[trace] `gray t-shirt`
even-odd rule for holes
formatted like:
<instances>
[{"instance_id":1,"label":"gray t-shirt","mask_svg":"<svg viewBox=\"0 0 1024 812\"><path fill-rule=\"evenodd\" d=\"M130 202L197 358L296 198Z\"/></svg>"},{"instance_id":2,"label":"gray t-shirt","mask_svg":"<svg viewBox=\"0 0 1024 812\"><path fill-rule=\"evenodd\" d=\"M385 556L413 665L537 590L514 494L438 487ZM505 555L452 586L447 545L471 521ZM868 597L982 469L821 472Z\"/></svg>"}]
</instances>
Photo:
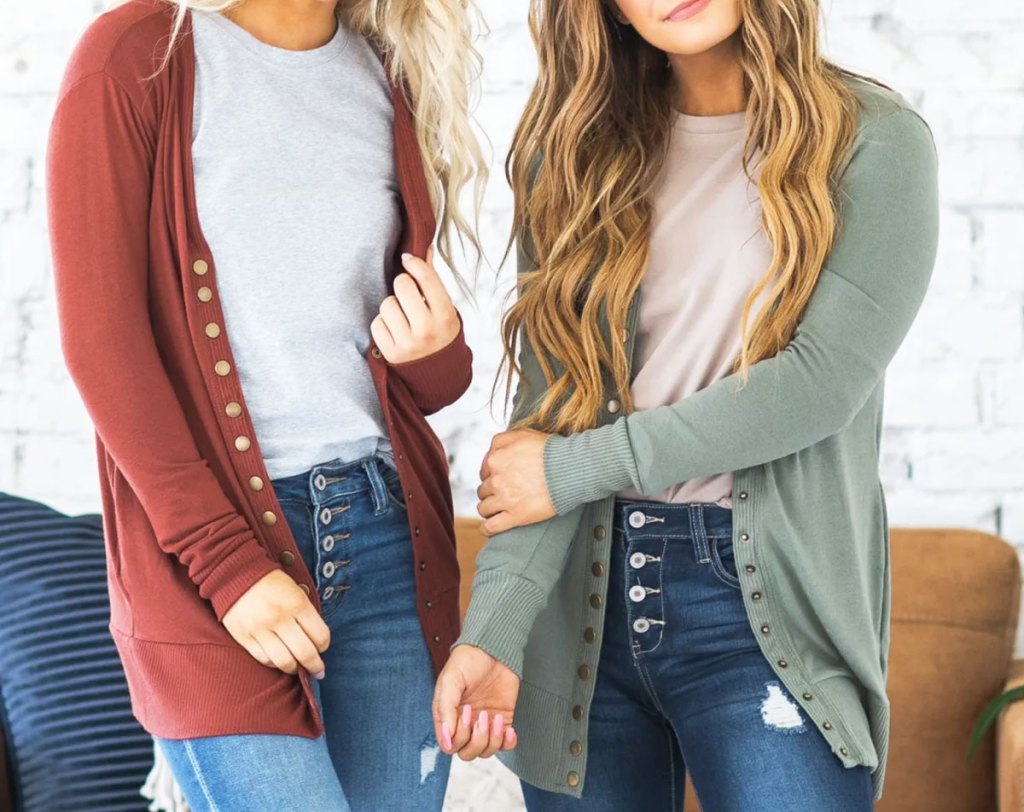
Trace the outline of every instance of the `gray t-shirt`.
<instances>
[{"instance_id":1,"label":"gray t-shirt","mask_svg":"<svg viewBox=\"0 0 1024 812\"><path fill-rule=\"evenodd\" d=\"M301 52L268 45L220 13L195 9L192 14L197 67L192 148L199 219L215 260L225 328L262 454L272 479L296 473L337 457L350 460L381 450L390 453L384 421L367 362L370 323L387 294L385 276L396 252L401 226L400 201L392 147L393 107L384 68L369 43L340 24L329 43Z\"/></svg>"}]
</instances>

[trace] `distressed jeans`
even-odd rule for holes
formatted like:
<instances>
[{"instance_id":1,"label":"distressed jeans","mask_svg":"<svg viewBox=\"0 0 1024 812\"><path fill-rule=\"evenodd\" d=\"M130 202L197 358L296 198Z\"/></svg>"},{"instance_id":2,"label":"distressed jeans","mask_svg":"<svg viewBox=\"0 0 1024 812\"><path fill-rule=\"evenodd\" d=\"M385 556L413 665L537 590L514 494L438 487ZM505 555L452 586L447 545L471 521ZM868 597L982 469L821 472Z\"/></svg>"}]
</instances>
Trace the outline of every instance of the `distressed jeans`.
<instances>
[{"instance_id":1,"label":"distressed jeans","mask_svg":"<svg viewBox=\"0 0 1024 812\"><path fill-rule=\"evenodd\" d=\"M685 504L616 500L605 626L589 723L586 778L581 800L522 784L529 812L680 812L683 808L685 773L689 771L703 812L865 812L874 808L869 767L845 768L824 737L777 678L760 649L747 618L732 549L732 510L713 504Z\"/></svg>"},{"instance_id":2,"label":"distressed jeans","mask_svg":"<svg viewBox=\"0 0 1024 812\"><path fill-rule=\"evenodd\" d=\"M326 731L319 739L273 734L215 736L180 740L157 739L194 812L327 812L436 811L442 808L451 760L439 750L433 731L431 709L434 675L416 611L413 555L401 486L396 472L379 453L354 462L330 461L306 472L273 480L274 488L306 564L316 581L324 618L331 631L331 647L324 653L325 679L313 682Z\"/></svg>"}]
</instances>

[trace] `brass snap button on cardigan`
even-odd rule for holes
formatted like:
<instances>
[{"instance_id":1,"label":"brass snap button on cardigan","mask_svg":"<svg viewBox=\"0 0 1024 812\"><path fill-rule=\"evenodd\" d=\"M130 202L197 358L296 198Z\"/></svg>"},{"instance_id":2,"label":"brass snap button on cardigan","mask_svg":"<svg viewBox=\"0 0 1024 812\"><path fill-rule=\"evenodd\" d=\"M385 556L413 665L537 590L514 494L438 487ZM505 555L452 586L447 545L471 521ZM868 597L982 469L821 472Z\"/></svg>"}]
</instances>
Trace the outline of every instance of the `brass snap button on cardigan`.
<instances>
[{"instance_id":1,"label":"brass snap button on cardigan","mask_svg":"<svg viewBox=\"0 0 1024 812\"><path fill-rule=\"evenodd\" d=\"M191 167L191 135L195 68L190 11L168 67L148 82L166 47L176 7L160 0L132 0L96 18L76 45L62 81L46 153L48 213L62 345L70 372L95 426L108 561L112 633L124 665L135 715L149 732L169 738L246 733L277 733L317 737L324 730L306 670L294 676L263 666L237 644L219 622L227 610L253 583L275 568L289 573L320 609L316 591L270 483L235 369L217 289L216 258L200 232ZM373 348L367 359L391 439L406 500L421 627L436 670L441 667L458 632L458 572L446 454L424 417L457 399L470 384L472 357L461 330L452 344L424 359L392 366ZM401 88L392 85L395 116L393 147L404 215L399 249L424 257L436 227L411 114Z\"/></svg>"},{"instance_id":2,"label":"brass snap button on cardigan","mask_svg":"<svg viewBox=\"0 0 1024 812\"><path fill-rule=\"evenodd\" d=\"M878 472L885 370L921 306L936 257L938 222L937 157L928 124L897 94L853 77L847 79L861 101L859 132L836 192L843 225L793 339L782 352L753 366L746 388L738 389L738 376L728 376L673 404L621 416L608 380L608 404L597 429L547 440L543 464L557 516L492 537L479 556L472 600L459 642L480 646L523 677L515 718L520 744L498 756L526 781L548 790L579 796L585 784L587 747L574 748L572 742L585 742L603 631L606 596L614 494L629 487L650 494L691 478L733 471L734 549L747 616L762 653L844 766L871 766L875 800L881 797L890 732L886 681L890 624L889 538L885 499ZM545 382L533 347L523 342L519 360L523 373L514 402L513 419L531 412ZM631 354L640 295L633 300L624 339ZM527 254L519 251L519 272L534 271Z\"/></svg>"}]
</instances>

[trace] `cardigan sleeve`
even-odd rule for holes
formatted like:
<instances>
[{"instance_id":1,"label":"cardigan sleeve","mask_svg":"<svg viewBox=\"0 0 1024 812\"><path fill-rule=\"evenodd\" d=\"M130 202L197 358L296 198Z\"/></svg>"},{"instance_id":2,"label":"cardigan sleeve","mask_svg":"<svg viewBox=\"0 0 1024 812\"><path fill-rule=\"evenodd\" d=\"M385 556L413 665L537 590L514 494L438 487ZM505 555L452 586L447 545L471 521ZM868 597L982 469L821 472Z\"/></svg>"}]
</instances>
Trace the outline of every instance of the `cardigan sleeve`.
<instances>
[{"instance_id":1,"label":"cardigan sleeve","mask_svg":"<svg viewBox=\"0 0 1024 812\"><path fill-rule=\"evenodd\" d=\"M536 619L544 608L562 573L582 512L580 508L543 522L517 527L489 538L477 557L471 599L460 636L452 647L468 644L482 649L522 677L524 647ZM527 337L523 334L517 360L521 373L513 398L511 419L513 423L533 410L535 396L543 394L544 377ZM520 247L517 257L520 273L532 266Z\"/></svg>"},{"instance_id":2,"label":"cardigan sleeve","mask_svg":"<svg viewBox=\"0 0 1024 812\"><path fill-rule=\"evenodd\" d=\"M60 99L48 135L46 151L47 208L61 345L69 373L93 422L99 439L143 506L162 550L179 558L203 597L210 600L219 619L254 582L279 566L256 539L246 519L236 510L197 448L181 405L166 373L148 316L149 218L155 139L153 124L135 106L121 85L107 73L96 72L74 80Z\"/></svg>"},{"instance_id":3,"label":"cardigan sleeve","mask_svg":"<svg viewBox=\"0 0 1024 812\"><path fill-rule=\"evenodd\" d=\"M630 487L650 495L684 480L743 469L792 454L838 432L855 417L879 383L921 306L936 258L938 227L937 159L930 128L911 108L900 108L864 124L839 184L841 229L791 342L776 355L752 365L746 385L739 389L739 374L730 375L674 403L629 414L608 425L567 436L550 436L544 447L544 469L553 505L559 514Z\"/></svg>"},{"instance_id":4,"label":"cardigan sleeve","mask_svg":"<svg viewBox=\"0 0 1024 812\"><path fill-rule=\"evenodd\" d=\"M444 347L424 357L411 361L388 365L409 389L415 403L424 415L430 415L455 402L465 393L471 383L473 354L465 340L463 319L459 313L459 330L455 338Z\"/></svg>"}]
</instances>

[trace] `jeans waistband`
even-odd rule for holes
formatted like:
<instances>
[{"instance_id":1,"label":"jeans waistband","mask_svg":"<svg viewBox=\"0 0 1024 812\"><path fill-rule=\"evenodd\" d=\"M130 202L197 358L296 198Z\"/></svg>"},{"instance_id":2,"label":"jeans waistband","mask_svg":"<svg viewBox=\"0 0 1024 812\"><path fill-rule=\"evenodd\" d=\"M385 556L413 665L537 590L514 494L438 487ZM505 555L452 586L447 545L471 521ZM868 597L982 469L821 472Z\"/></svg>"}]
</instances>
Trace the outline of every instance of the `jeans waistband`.
<instances>
[{"instance_id":1,"label":"jeans waistband","mask_svg":"<svg viewBox=\"0 0 1024 812\"><path fill-rule=\"evenodd\" d=\"M376 511L383 510L387 506L388 495L386 479L397 479L398 475L385 455L378 452L355 460L346 461L339 458L318 464L306 471L272 480L272 484L279 499L288 498L308 499L314 506L339 496L349 496L366 492L372 497Z\"/></svg>"},{"instance_id":2,"label":"jeans waistband","mask_svg":"<svg viewBox=\"0 0 1024 812\"><path fill-rule=\"evenodd\" d=\"M613 520L615 529L624 533L631 538L653 537L690 538L694 539L732 537L732 510L713 503L674 503L616 498L614 505Z\"/></svg>"}]
</instances>

